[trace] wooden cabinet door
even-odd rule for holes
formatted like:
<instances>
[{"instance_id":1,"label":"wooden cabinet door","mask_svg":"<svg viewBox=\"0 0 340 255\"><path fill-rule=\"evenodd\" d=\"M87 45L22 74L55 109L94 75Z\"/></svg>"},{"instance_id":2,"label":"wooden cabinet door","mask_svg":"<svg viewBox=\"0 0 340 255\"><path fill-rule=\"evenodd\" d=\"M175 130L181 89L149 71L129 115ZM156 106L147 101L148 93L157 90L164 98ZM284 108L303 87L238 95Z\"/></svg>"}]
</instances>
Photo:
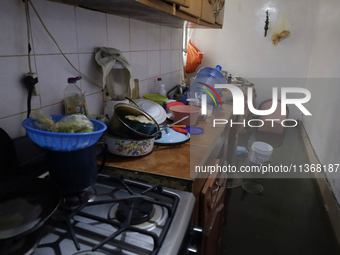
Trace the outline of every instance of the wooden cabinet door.
<instances>
[{"instance_id":1,"label":"wooden cabinet door","mask_svg":"<svg viewBox=\"0 0 340 255\"><path fill-rule=\"evenodd\" d=\"M187 0L189 1L189 5L188 9L187 7L180 6L179 10L189 14L195 17L200 18L201 14L202 6L202 0Z\"/></svg>"},{"instance_id":2,"label":"wooden cabinet door","mask_svg":"<svg viewBox=\"0 0 340 255\"><path fill-rule=\"evenodd\" d=\"M203 201L202 202L201 212L202 216L201 221L203 228L203 240L201 248L201 255L217 255L219 250L219 241L223 226L222 223L224 219L225 210L226 186L227 181L225 172L220 175L216 173L212 178L208 179L202 191L201 197Z\"/></svg>"},{"instance_id":3,"label":"wooden cabinet door","mask_svg":"<svg viewBox=\"0 0 340 255\"><path fill-rule=\"evenodd\" d=\"M186 7L190 7L190 0L164 0L164 2L166 2L173 3L177 5Z\"/></svg>"},{"instance_id":4,"label":"wooden cabinet door","mask_svg":"<svg viewBox=\"0 0 340 255\"><path fill-rule=\"evenodd\" d=\"M213 24L215 23L215 19L214 10L216 0L202 0L202 10L201 19L205 21Z\"/></svg>"}]
</instances>

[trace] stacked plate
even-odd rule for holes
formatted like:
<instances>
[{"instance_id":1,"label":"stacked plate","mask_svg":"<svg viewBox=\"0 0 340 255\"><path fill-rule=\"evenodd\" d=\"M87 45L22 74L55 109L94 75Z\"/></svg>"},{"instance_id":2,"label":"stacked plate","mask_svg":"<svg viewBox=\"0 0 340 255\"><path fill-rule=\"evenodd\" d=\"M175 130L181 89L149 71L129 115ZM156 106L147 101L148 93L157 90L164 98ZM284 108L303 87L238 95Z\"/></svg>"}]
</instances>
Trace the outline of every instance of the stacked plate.
<instances>
[{"instance_id":1,"label":"stacked plate","mask_svg":"<svg viewBox=\"0 0 340 255\"><path fill-rule=\"evenodd\" d=\"M159 124L163 123L166 119L167 116L165 110L158 104L152 101L145 99L135 99L134 101L142 110L146 112L153 117L158 124Z\"/></svg>"}]
</instances>

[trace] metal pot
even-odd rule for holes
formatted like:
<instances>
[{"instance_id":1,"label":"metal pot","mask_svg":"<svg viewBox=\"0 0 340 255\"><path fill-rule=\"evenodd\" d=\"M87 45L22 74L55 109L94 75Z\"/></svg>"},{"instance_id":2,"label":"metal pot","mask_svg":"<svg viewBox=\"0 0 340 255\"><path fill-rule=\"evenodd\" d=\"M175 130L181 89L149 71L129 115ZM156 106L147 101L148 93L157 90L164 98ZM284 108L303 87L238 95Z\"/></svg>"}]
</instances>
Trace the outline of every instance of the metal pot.
<instances>
[{"instance_id":1,"label":"metal pot","mask_svg":"<svg viewBox=\"0 0 340 255\"><path fill-rule=\"evenodd\" d=\"M128 104L117 104L115 107L114 114L107 125L107 132L111 135L122 138L135 139L137 140L154 138L156 135L151 135L140 132L134 129L126 123L125 115L132 115L136 116L143 115L148 119L155 123L155 129L153 133L159 132L159 126L155 120L149 114L142 110L132 105Z\"/></svg>"},{"instance_id":2,"label":"metal pot","mask_svg":"<svg viewBox=\"0 0 340 255\"><path fill-rule=\"evenodd\" d=\"M51 180L55 182L60 188L63 194L68 195L76 194L81 192L93 185L97 180L98 173L104 168L106 159L107 149L107 145L103 143L102 144L104 147L104 155L102 163L98 168L97 163L97 159L98 149L96 144L90 147L80 150L68 152L58 151L47 151L47 156L50 166L49 172L50 174Z\"/></svg>"},{"instance_id":3,"label":"metal pot","mask_svg":"<svg viewBox=\"0 0 340 255\"><path fill-rule=\"evenodd\" d=\"M105 134L105 141L108 146L108 151L113 154L121 156L132 157L144 156L152 152L154 144L155 138L149 138L140 140L115 137L108 134Z\"/></svg>"}]
</instances>

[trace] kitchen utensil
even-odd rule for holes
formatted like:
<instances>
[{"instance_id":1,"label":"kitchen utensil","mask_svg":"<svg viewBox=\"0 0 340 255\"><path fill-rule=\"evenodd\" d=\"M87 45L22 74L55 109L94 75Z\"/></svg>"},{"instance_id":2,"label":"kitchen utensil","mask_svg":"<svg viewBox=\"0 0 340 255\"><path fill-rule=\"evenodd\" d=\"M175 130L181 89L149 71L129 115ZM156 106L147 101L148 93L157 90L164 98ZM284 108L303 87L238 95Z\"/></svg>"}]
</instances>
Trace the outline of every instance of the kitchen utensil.
<instances>
[{"instance_id":1,"label":"kitchen utensil","mask_svg":"<svg viewBox=\"0 0 340 255\"><path fill-rule=\"evenodd\" d=\"M106 105L104 109L104 114L106 117L107 115L109 119L113 116L114 112L114 108L116 104L123 103L129 104L129 100L125 99L123 100L108 100L106 103Z\"/></svg>"},{"instance_id":2,"label":"kitchen utensil","mask_svg":"<svg viewBox=\"0 0 340 255\"><path fill-rule=\"evenodd\" d=\"M163 146L170 145L176 145L181 144L187 142L190 138L191 137L189 133L185 134L180 133L170 128L165 128L167 129L162 130L162 135L160 139L156 140L155 139L155 144L158 145L165 145Z\"/></svg>"},{"instance_id":3,"label":"kitchen utensil","mask_svg":"<svg viewBox=\"0 0 340 255\"><path fill-rule=\"evenodd\" d=\"M161 105L163 102L168 101L168 98L165 96L157 94L144 94L143 97L145 99L147 99L155 102Z\"/></svg>"},{"instance_id":4,"label":"kitchen utensil","mask_svg":"<svg viewBox=\"0 0 340 255\"><path fill-rule=\"evenodd\" d=\"M153 136L153 138L141 139L141 140L122 138L116 137L106 133L105 136L105 141L108 146L108 149L110 153L117 155L130 157L134 157L143 156L148 154L152 152L155 139Z\"/></svg>"},{"instance_id":5,"label":"kitchen utensil","mask_svg":"<svg viewBox=\"0 0 340 255\"><path fill-rule=\"evenodd\" d=\"M166 126L166 127L161 129L155 133L151 134L154 135L155 135L159 133L167 128L172 126L188 118L188 116L186 116L181 119L171 124Z\"/></svg>"},{"instance_id":6,"label":"kitchen utensil","mask_svg":"<svg viewBox=\"0 0 340 255\"><path fill-rule=\"evenodd\" d=\"M187 130L191 135L198 135L204 133L204 129L203 128L195 127L187 127L183 129Z\"/></svg>"},{"instance_id":7,"label":"kitchen utensil","mask_svg":"<svg viewBox=\"0 0 340 255\"><path fill-rule=\"evenodd\" d=\"M179 128L185 128L187 126L183 125L172 125L172 128L176 128L174 127Z\"/></svg>"},{"instance_id":8,"label":"kitchen utensil","mask_svg":"<svg viewBox=\"0 0 340 255\"><path fill-rule=\"evenodd\" d=\"M124 98L126 99L133 104L138 108L140 107L131 99L127 97Z\"/></svg>"},{"instance_id":9,"label":"kitchen utensil","mask_svg":"<svg viewBox=\"0 0 340 255\"><path fill-rule=\"evenodd\" d=\"M176 122L186 116L190 117L189 118L183 121L179 122L179 124L182 124L188 126L192 126L196 124L198 117L201 111L201 109L197 107L184 105L183 106L179 105L178 106L174 106L169 109L172 111L172 119Z\"/></svg>"},{"instance_id":10,"label":"kitchen utensil","mask_svg":"<svg viewBox=\"0 0 340 255\"><path fill-rule=\"evenodd\" d=\"M35 122L29 118L24 120L22 124L31 140L43 148L56 151L74 151L87 148L95 144L99 139L107 128L105 124L99 121L91 119L91 121L94 125L94 131L89 133L58 133L50 132L39 130L35 127ZM64 115L52 115L53 122L56 122L66 116Z\"/></svg>"},{"instance_id":11,"label":"kitchen utensil","mask_svg":"<svg viewBox=\"0 0 340 255\"><path fill-rule=\"evenodd\" d=\"M180 128L172 127L173 130L180 133L187 134L188 132L188 131L182 128Z\"/></svg>"},{"instance_id":12,"label":"kitchen utensil","mask_svg":"<svg viewBox=\"0 0 340 255\"><path fill-rule=\"evenodd\" d=\"M106 159L107 150L107 145L104 143L99 143L85 149L70 152L54 151L47 151L47 156L49 163L50 167L49 171L51 179L59 186L63 194L67 195L80 193L91 186L96 182L98 174L104 168ZM99 144L104 146L104 156L101 164L98 168L97 163L97 159L98 149L97 147Z\"/></svg>"},{"instance_id":13,"label":"kitchen utensil","mask_svg":"<svg viewBox=\"0 0 340 255\"><path fill-rule=\"evenodd\" d=\"M57 208L61 200L61 193L57 185L50 181L45 179L35 178L10 178L5 180L1 180L0 185L0 239L19 238L39 228L53 213Z\"/></svg>"},{"instance_id":14,"label":"kitchen utensil","mask_svg":"<svg viewBox=\"0 0 340 255\"><path fill-rule=\"evenodd\" d=\"M127 115L131 115L136 116L143 115L149 120L153 121L155 124L155 131L159 131L159 126L155 120L147 113L141 109L129 104L119 104L115 106L115 112L108 124L108 133L116 137L132 139L140 140L141 139L152 138L155 136L140 132L134 129L127 124L125 117Z\"/></svg>"},{"instance_id":15,"label":"kitchen utensil","mask_svg":"<svg viewBox=\"0 0 340 255\"><path fill-rule=\"evenodd\" d=\"M158 104L152 101L145 99L137 99L133 101L139 106L139 108L146 112L153 117L158 124L159 124L163 123L166 119L166 113L164 109Z\"/></svg>"}]
</instances>

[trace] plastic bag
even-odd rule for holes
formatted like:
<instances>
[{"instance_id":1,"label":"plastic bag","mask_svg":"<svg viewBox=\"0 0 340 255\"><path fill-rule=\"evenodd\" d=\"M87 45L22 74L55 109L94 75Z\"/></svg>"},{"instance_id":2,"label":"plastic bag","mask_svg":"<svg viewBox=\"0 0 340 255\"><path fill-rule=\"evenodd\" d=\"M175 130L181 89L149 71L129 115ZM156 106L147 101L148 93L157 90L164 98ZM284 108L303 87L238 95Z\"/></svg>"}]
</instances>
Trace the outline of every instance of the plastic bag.
<instances>
[{"instance_id":1,"label":"plastic bag","mask_svg":"<svg viewBox=\"0 0 340 255\"><path fill-rule=\"evenodd\" d=\"M30 114L30 118L34 120L35 120L35 127L40 130L49 131L54 124L55 124L52 119L51 116L47 116L39 109L34 111Z\"/></svg>"},{"instance_id":2,"label":"plastic bag","mask_svg":"<svg viewBox=\"0 0 340 255\"><path fill-rule=\"evenodd\" d=\"M70 115L63 118L58 122L51 128L52 132L65 133L84 133L91 132L95 129L93 124L85 115L81 114L72 114L74 115Z\"/></svg>"},{"instance_id":3,"label":"plastic bag","mask_svg":"<svg viewBox=\"0 0 340 255\"><path fill-rule=\"evenodd\" d=\"M187 62L186 65L186 73L191 73L195 72L201 61L203 57L203 52L202 52L193 45L190 40L188 44Z\"/></svg>"},{"instance_id":4,"label":"plastic bag","mask_svg":"<svg viewBox=\"0 0 340 255\"><path fill-rule=\"evenodd\" d=\"M281 23L278 24L274 26L270 25L269 28L269 29L271 36L272 43L275 45L282 39L288 37L290 34L290 29L288 24L284 17L284 15L282 15Z\"/></svg>"},{"instance_id":5,"label":"plastic bag","mask_svg":"<svg viewBox=\"0 0 340 255\"><path fill-rule=\"evenodd\" d=\"M76 114L70 115L63 117L60 121L56 123L52 120L51 116L47 116L39 109L30 114L31 119L35 120L34 125L37 129L45 131L63 133L81 133L92 132L94 129L94 125L85 115L81 114Z\"/></svg>"}]
</instances>

